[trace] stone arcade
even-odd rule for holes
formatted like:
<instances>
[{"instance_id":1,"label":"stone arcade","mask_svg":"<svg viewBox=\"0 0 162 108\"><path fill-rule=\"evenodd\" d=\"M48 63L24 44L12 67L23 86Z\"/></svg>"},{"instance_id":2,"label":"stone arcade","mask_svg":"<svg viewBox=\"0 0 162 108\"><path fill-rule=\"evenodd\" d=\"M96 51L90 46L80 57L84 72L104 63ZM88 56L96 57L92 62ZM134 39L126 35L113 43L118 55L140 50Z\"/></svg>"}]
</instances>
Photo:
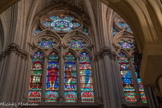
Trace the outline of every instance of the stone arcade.
<instances>
[{"instance_id":1,"label":"stone arcade","mask_svg":"<svg viewBox=\"0 0 162 108\"><path fill-rule=\"evenodd\" d=\"M3 0L0 3L0 61L0 107L4 107L8 106L10 108L14 107L43 108L51 107L58 108L160 108L162 101L160 98L162 97L162 74L161 70L162 52L162 40L161 36L162 22L161 18L162 16L162 4L161 0L11 0L13 1Z\"/></svg>"}]
</instances>

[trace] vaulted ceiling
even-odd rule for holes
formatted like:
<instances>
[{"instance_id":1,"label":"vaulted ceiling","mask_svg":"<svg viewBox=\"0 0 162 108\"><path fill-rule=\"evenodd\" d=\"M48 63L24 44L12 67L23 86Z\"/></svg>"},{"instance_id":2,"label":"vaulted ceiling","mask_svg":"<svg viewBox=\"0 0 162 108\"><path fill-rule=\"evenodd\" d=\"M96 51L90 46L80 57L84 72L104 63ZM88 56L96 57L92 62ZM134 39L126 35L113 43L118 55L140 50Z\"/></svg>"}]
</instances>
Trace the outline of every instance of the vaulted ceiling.
<instances>
[{"instance_id":1,"label":"vaulted ceiling","mask_svg":"<svg viewBox=\"0 0 162 108\"><path fill-rule=\"evenodd\" d=\"M78 9L79 12L87 14L87 9L85 5L85 0L39 0L39 7L38 5L37 9L38 7L37 12L41 12L43 10L47 8L55 5L59 5L62 4L71 8L75 8L73 9L77 11Z\"/></svg>"}]
</instances>

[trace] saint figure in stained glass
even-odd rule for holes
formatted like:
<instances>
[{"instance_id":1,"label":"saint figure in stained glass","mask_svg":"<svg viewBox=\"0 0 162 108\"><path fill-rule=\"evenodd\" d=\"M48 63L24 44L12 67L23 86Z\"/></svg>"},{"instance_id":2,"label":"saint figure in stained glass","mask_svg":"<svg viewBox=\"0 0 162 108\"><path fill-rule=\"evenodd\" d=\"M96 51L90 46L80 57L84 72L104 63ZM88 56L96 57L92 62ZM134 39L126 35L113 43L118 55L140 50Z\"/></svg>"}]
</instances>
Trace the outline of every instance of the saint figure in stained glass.
<instances>
[{"instance_id":1,"label":"saint figure in stained glass","mask_svg":"<svg viewBox=\"0 0 162 108\"><path fill-rule=\"evenodd\" d=\"M59 68L58 64L59 60L58 56L56 52L51 52L49 55L48 63L47 74L47 80L46 91L47 89L45 96L45 101L48 102L55 102L59 100L57 100L58 98L59 83L58 85L59 78L58 75L59 77Z\"/></svg>"},{"instance_id":2,"label":"saint figure in stained glass","mask_svg":"<svg viewBox=\"0 0 162 108\"><path fill-rule=\"evenodd\" d=\"M133 86L132 76L131 75L129 63L128 58L125 53L119 53L119 57L120 57L118 61L119 63L121 74L122 81L124 93L126 101L132 103L136 103L137 101L135 90Z\"/></svg>"},{"instance_id":3,"label":"saint figure in stained glass","mask_svg":"<svg viewBox=\"0 0 162 108\"><path fill-rule=\"evenodd\" d=\"M52 64L51 65L51 66L48 70L48 76L47 74L48 80L50 82L46 82L49 83L50 89L54 89L53 90L57 88L58 84L57 79L58 81L58 68L54 66L56 65Z\"/></svg>"},{"instance_id":4,"label":"saint figure in stained glass","mask_svg":"<svg viewBox=\"0 0 162 108\"><path fill-rule=\"evenodd\" d=\"M31 70L30 83L29 90L30 90L28 94L29 100L27 101L32 102L39 102L41 101L41 97L42 83L42 77L43 65L44 57L42 53L43 52L38 51L33 55L32 62L32 66Z\"/></svg>"},{"instance_id":5,"label":"saint figure in stained glass","mask_svg":"<svg viewBox=\"0 0 162 108\"><path fill-rule=\"evenodd\" d=\"M65 102L76 102L77 100L77 94L76 89L77 91L76 80L76 71L75 58L73 54L69 52L70 53L66 53L65 58L65 74L64 72L65 77L64 82L65 82L64 91L65 89L64 96L65 96L64 98Z\"/></svg>"},{"instance_id":6,"label":"saint figure in stained glass","mask_svg":"<svg viewBox=\"0 0 162 108\"><path fill-rule=\"evenodd\" d=\"M80 59L80 75L81 89L82 93L81 94L82 102L94 102L94 98L93 87L92 74L91 70L90 57L88 54L88 53L83 52L82 54L81 52Z\"/></svg>"},{"instance_id":7,"label":"saint figure in stained glass","mask_svg":"<svg viewBox=\"0 0 162 108\"><path fill-rule=\"evenodd\" d=\"M72 66L73 65L68 65L68 66L65 71L66 78L67 88L67 89L70 88L75 88L73 87L74 85L74 79L75 81L74 76L74 70Z\"/></svg>"}]
</instances>

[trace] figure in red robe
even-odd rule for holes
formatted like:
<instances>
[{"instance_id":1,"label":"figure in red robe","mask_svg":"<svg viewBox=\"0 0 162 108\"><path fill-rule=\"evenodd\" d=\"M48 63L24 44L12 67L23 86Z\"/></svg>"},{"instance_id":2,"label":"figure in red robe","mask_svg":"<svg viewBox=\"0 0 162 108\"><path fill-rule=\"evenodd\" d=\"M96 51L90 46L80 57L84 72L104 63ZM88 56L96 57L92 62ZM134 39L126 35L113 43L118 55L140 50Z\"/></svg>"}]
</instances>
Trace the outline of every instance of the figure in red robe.
<instances>
[{"instance_id":1,"label":"figure in red robe","mask_svg":"<svg viewBox=\"0 0 162 108\"><path fill-rule=\"evenodd\" d=\"M49 78L50 89L54 89L53 90L58 87L54 85L58 82L56 82L57 80L57 78L58 74L57 76L58 72L58 69L54 66L56 65L52 64L50 69L48 70Z\"/></svg>"}]
</instances>

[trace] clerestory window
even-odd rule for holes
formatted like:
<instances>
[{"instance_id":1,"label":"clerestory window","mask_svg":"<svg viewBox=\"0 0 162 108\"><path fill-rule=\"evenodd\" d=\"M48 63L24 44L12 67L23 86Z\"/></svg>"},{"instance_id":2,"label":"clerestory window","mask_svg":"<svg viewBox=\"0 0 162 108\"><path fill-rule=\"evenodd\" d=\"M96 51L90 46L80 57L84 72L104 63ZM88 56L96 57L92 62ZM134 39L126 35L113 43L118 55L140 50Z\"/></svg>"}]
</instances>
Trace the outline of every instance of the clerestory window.
<instances>
[{"instance_id":1,"label":"clerestory window","mask_svg":"<svg viewBox=\"0 0 162 108\"><path fill-rule=\"evenodd\" d=\"M56 16L44 16L40 19L40 23L36 29L33 34L33 40L31 45L33 49L32 60L32 64L30 78L30 82L28 96L28 102L51 102L56 103L59 101L59 97L63 96L64 102L69 103L74 103L79 101L85 103L94 103L93 75L91 60L92 41L89 35L87 27L85 27L81 21L75 17L64 14L58 15Z\"/></svg>"},{"instance_id":2,"label":"clerestory window","mask_svg":"<svg viewBox=\"0 0 162 108\"><path fill-rule=\"evenodd\" d=\"M113 37L114 44L118 58L119 69L120 71L123 88L123 92L125 97L125 101L128 103L137 103L142 102L143 104L148 102L147 101L147 100L143 85L142 86L142 82L137 72L136 71L136 65L134 61L134 56L135 48L135 39L132 32L131 28L129 26L122 18L118 17L114 19L114 21L112 29L112 34L114 38Z\"/></svg>"}]
</instances>

